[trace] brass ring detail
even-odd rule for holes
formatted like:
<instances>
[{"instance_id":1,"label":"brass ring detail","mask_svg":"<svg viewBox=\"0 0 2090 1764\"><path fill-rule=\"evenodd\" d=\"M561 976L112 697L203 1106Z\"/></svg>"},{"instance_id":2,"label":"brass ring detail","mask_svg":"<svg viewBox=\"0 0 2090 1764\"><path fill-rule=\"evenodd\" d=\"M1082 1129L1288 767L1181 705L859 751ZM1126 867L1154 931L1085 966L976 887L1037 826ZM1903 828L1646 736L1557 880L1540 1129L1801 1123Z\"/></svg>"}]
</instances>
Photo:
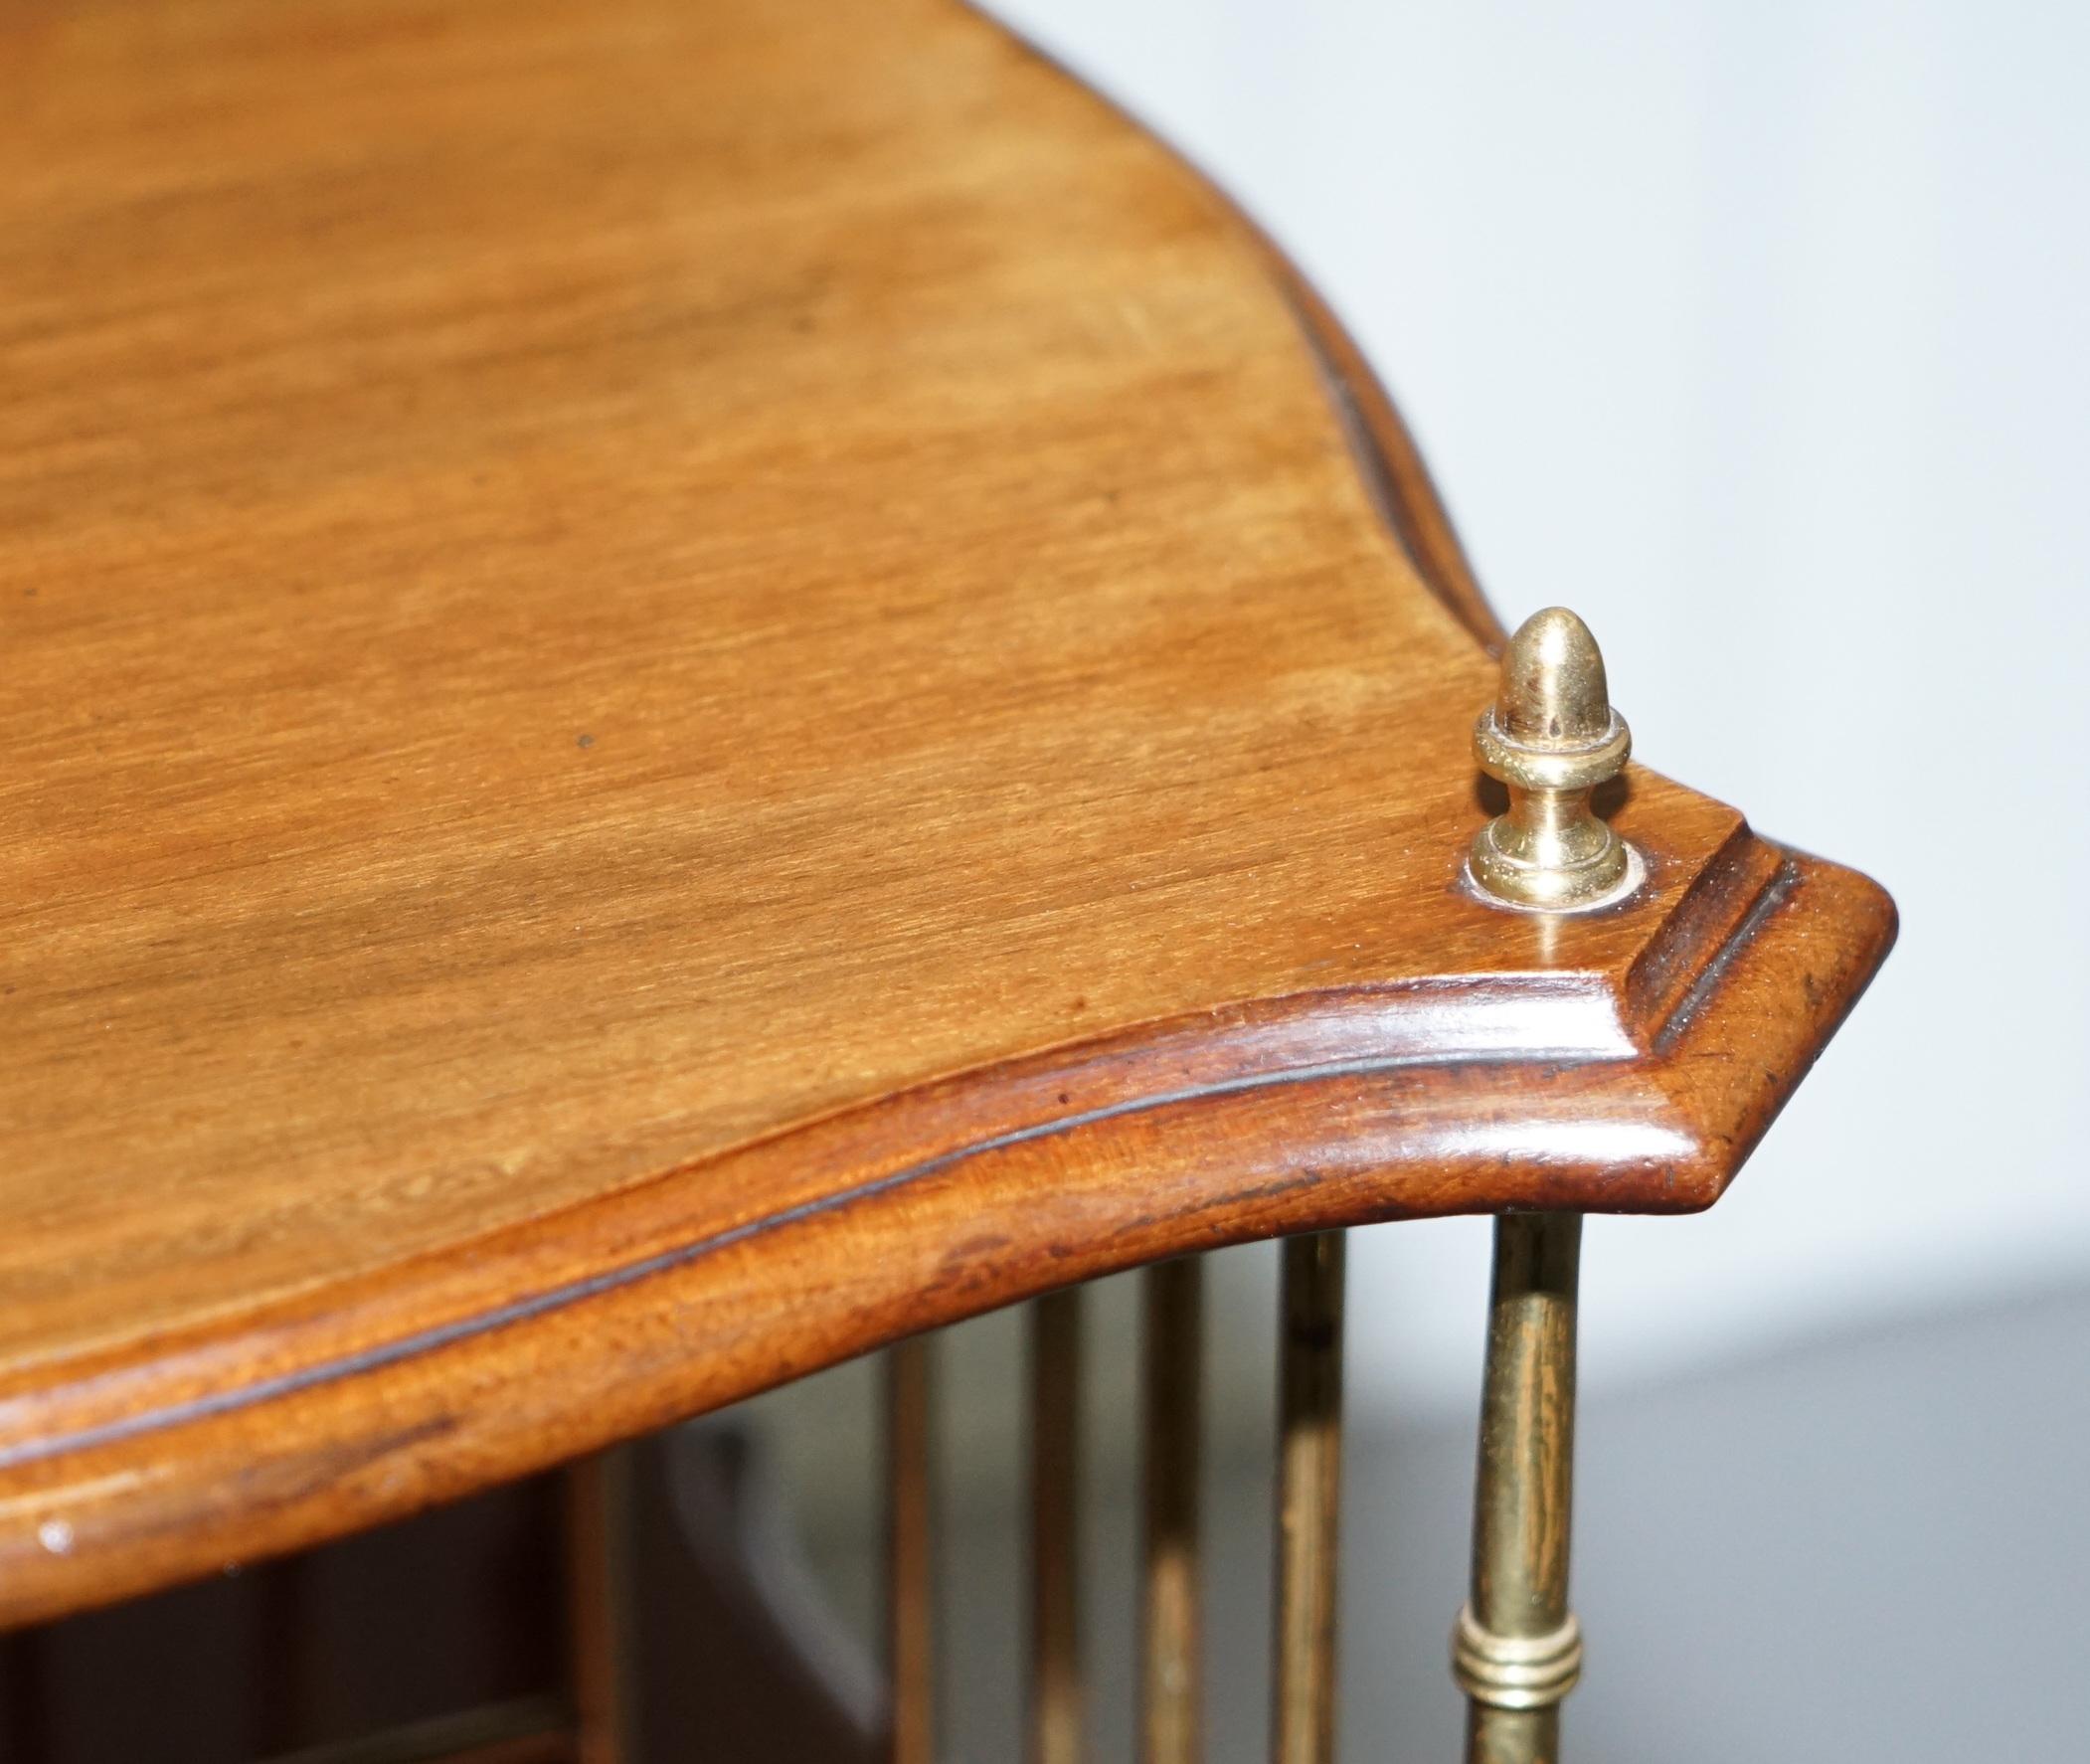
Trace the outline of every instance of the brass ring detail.
<instances>
[{"instance_id":1,"label":"brass ring detail","mask_svg":"<svg viewBox=\"0 0 2090 1764\"><path fill-rule=\"evenodd\" d=\"M1606 732L1599 740L1572 747L1524 741L1504 728L1495 706L1489 705L1478 715L1474 737L1475 754L1485 772L1514 789L1563 791L1589 789L1616 776L1632 753L1630 727L1613 709Z\"/></svg>"},{"instance_id":2,"label":"brass ring detail","mask_svg":"<svg viewBox=\"0 0 2090 1764\"><path fill-rule=\"evenodd\" d=\"M1461 1610L1453 1635L1452 1662L1455 1676L1465 1693L1479 1703L1505 1710L1539 1710L1560 1702L1580 1676L1583 1649L1579 1625L1572 1613L1558 1629L1537 1637L1507 1637L1482 1629L1468 1606Z\"/></svg>"}]
</instances>

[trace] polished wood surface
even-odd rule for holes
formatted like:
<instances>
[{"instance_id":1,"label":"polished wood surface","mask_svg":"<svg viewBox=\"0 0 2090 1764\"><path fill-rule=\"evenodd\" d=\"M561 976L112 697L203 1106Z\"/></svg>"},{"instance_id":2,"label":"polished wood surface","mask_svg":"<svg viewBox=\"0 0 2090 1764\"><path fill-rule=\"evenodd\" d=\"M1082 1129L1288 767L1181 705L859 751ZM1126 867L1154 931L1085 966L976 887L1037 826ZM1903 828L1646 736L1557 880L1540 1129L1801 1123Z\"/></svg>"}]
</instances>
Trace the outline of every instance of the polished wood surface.
<instances>
[{"instance_id":1,"label":"polished wood surface","mask_svg":"<svg viewBox=\"0 0 2090 1764\"><path fill-rule=\"evenodd\" d=\"M1262 1234L1500 1206L1686 1209L1714 1199L1885 952L1892 910L1867 881L1758 841L1735 811L1640 770L1612 818L1650 856L1652 885L1618 911L1558 924L1490 910L1457 884L1481 806L1467 743L1494 629L1392 412L1326 317L1226 206L1161 149L979 18L931 0L525 0L493 10L415 0L24 0L0 16L0 1620L32 1619L292 1547L527 1472L926 1327L1115 1268Z\"/></svg>"}]
</instances>

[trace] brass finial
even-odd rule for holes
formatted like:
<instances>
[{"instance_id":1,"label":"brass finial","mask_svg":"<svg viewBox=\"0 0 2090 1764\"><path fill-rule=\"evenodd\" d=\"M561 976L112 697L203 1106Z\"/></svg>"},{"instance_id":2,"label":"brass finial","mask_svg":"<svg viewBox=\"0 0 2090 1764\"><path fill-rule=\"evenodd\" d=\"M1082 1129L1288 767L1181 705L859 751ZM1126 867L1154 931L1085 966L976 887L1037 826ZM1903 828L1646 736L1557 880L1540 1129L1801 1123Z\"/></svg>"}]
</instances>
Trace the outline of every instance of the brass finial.
<instances>
[{"instance_id":1,"label":"brass finial","mask_svg":"<svg viewBox=\"0 0 2090 1764\"><path fill-rule=\"evenodd\" d=\"M1476 835L1467 862L1472 879L1483 894L1509 906L1547 912L1584 911L1622 898L1637 886L1643 873L1637 854L1591 809L1591 791L1620 772L1631 750L1630 730L1610 705L1602 654L1584 621L1566 609L1552 608L1533 615L1514 633L1503 654L1498 696L1476 722L1474 749L1484 772L1507 786L1510 806Z\"/></svg>"}]
</instances>

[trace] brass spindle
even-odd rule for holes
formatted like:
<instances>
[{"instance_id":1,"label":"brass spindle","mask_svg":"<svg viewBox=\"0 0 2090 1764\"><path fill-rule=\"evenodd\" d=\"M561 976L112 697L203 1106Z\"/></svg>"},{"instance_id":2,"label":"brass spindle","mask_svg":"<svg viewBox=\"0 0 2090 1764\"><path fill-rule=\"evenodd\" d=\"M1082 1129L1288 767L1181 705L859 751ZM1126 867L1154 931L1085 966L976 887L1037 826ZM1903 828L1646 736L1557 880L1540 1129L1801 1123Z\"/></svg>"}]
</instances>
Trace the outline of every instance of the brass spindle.
<instances>
[{"instance_id":1,"label":"brass spindle","mask_svg":"<svg viewBox=\"0 0 2090 1764\"><path fill-rule=\"evenodd\" d=\"M615 1448L570 1464L563 1476L569 1621L570 1668L575 1709L574 1764L622 1764L632 1748L632 1702L627 1675L632 1643L628 1618L630 1594L628 1457Z\"/></svg>"},{"instance_id":2,"label":"brass spindle","mask_svg":"<svg viewBox=\"0 0 2090 1764\"><path fill-rule=\"evenodd\" d=\"M1195 1256L1150 1267L1142 1278L1144 1324L1143 1444L1144 1503L1140 1757L1143 1764L1195 1764L1200 1754L1200 1566L1198 1533L1202 1360L1202 1261Z\"/></svg>"},{"instance_id":3,"label":"brass spindle","mask_svg":"<svg viewBox=\"0 0 2090 1764\"><path fill-rule=\"evenodd\" d=\"M1579 1675L1583 1645L1567 1600L1575 1396L1576 1311L1581 1218L1567 1213L1504 1216L1497 1221L1477 1478L1471 1598L1454 1631L1454 1673L1470 1699L1467 1764L1554 1764L1558 1754L1559 1704Z\"/></svg>"},{"instance_id":4,"label":"brass spindle","mask_svg":"<svg viewBox=\"0 0 2090 1764\"><path fill-rule=\"evenodd\" d=\"M1033 1511L1031 1669L1028 1757L1031 1764L1078 1764L1083 1755L1083 1701L1079 1658L1079 1483L1082 1297L1078 1288L1041 1298L1032 1308L1031 1438Z\"/></svg>"},{"instance_id":5,"label":"brass spindle","mask_svg":"<svg viewBox=\"0 0 2090 1764\"><path fill-rule=\"evenodd\" d=\"M899 1343L886 1354L887 1551L887 1662L889 1677L889 1764L934 1764L936 1741L933 1501L933 1350L930 1336L915 1336Z\"/></svg>"},{"instance_id":6,"label":"brass spindle","mask_svg":"<svg viewBox=\"0 0 2090 1764\"><path fill-rule=\"evenodd\" d=\"M1281 1338L1279 1551L1273 1721L1274 1764L1332 1764L1334 1749L1336 1651L1336 1563L1338 1539L1344 1236L1338 1231L1289 1239L1284 1244Z\"/></svg>"}]
</instances>

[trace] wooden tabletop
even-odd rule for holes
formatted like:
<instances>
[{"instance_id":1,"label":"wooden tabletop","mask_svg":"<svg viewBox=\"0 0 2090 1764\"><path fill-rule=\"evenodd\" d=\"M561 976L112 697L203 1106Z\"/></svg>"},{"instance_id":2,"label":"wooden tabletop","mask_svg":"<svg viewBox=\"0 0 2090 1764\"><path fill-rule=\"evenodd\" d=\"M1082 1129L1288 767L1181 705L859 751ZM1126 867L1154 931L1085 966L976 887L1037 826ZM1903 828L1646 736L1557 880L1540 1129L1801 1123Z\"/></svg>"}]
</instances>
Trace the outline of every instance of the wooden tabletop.
<instances>
[{"instance_id":1,"label":"wooden tabletop","mask_svg":"<svg viewBox=\"0 0 2090 1764\"><path fill-rule=\"evenodd\" d=\"M1613 821L1649 855L1650 887L1617 911L1558 923L1490 909L1458 884L1481 806L1469 732L1493 683L1488 621L1395 419L1330 321L1219 199L1153 143L974 15L929 0L21 0L0 16L0 1617L49 1615L412 1509L997 1303L1173 1251L1317 1225L1520 1204L1678 1208L1712 1200L1885 951L1892 912L1868 882L1757 841L1734 811L1639 770Z\"/></svg>"}]
</instances>

